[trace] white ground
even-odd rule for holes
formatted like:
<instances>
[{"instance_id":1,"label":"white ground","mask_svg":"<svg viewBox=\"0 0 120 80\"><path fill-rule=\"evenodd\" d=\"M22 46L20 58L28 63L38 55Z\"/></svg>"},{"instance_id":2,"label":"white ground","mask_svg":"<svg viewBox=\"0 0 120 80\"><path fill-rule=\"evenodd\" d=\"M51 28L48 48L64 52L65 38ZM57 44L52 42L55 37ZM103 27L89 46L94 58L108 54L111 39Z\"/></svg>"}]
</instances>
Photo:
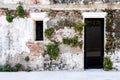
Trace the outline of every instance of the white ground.
<instances>
[{"instance_id":1,"label":"white ground","mask_svg":"<svg viewBox=\"0 0 120 80\"><path fill-rule=\"evenodd\" d=\"M120 72L116 72L112 71L108 72L101 70L86 70L88 71L76 72L63 71L59 71L51 72L53 71L49 72L51 71L37 72L11 72L5 73L7 72L1 72L0 75L0 80L120 80Z\"/></svg>"}]
</instances>

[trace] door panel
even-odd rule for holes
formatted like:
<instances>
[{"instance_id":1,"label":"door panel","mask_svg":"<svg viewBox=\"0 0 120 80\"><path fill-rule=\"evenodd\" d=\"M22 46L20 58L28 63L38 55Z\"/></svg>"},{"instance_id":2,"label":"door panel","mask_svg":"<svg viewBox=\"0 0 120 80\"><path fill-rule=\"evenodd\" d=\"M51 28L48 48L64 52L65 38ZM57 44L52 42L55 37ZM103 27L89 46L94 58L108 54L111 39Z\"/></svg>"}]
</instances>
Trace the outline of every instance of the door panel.
<instances>
[{"instance_id":1,"label":"door panel","mask_svg":"<svg viewBox=\"0 0 120 80\"><path fill-rule=\"evenodd\" d=\"M103 66L103 61L104 47L104 19L102 18L86 18L85 21L86 24L85 29L85 45L84 49L85 53L85 59L84 64L85 62L85 68L102 68Z\"/></svg>"}]
</instances>

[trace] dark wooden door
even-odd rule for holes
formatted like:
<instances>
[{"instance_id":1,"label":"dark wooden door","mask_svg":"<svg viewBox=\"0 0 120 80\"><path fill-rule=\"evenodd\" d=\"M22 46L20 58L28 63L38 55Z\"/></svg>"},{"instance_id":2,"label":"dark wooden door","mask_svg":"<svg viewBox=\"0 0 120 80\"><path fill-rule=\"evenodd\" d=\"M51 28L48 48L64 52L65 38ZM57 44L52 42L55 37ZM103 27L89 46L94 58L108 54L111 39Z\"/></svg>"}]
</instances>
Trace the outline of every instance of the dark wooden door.
<instances>
[{"instance_id":1,"label":"dark wooden door","mask_svg":"<svg viewBox=\"0 0 120 80\"><path fill-rule=\"evenodd\" d=\"M85 69L90 68L103 68L103 63L104 49L104 18L86 18L85 21L86 24L85 29L85 39L84 50L85 54L84 59L84 65Z\"/></svg>"}]
</instances>

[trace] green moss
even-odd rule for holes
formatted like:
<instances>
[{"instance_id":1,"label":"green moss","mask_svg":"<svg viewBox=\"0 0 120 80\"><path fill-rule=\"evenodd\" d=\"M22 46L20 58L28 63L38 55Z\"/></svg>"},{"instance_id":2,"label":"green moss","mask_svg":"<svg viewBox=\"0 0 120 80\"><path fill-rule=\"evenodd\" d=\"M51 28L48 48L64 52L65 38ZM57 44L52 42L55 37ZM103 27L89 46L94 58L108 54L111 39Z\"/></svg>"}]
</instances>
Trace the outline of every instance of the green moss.
<instances>
[{"instance_id":1,"label":"green moss","mask_svg":"<svg viewBox=\"0 0 120 80\"><path fill-rule=\"evenodd\" d=\"M6 64L3 68L2 70L5 72L11 72L13 70L12 67L8 64Z\"/></svg>"},{"instance_id":2,"label":"green moss","mask_svg":"<svg viewBox=\"0 0 120 80\"><path fill-rule=\"evenodd\" d=\"M46 45L46 47L47 51L46 51L48 55L50 55L51 58L55 60L56 60L59 54L59 48L57 44L50 44Z\"/></svg>"},{"instance_id":3,"label":"green moss","mask_svg":"<svg viewBox=\"0 0 120 80\"><path fill-rule=\"evenodd\" d=\"M104 60L104 64L103 62L104 66L104 70L107 71L112 70L113 63L112 62L110 58L111 57L105 57Z\"/></svg>"},{"instance_id":4,"label":"green moss","mask_svg":"<svg viewBox=\"0 0 120 80\"><path fill-rule=\"evenodd\" d=\"M13 67L13 71L19 71L21 69L22 65L23 64L18 63Z\"/></svg>"},{"instance_id":5,"label":"green moss","mask_svg":"<svg viewBox=\"0 0 120 80\"><path fill-rule=\"evenodd\" d=\"M49 39L51 39L54 32L54 29L52 28L48 28L50 29L46 29L45 32L45 36Z\"/></svg>"},{"instance_id":6,"label":"green moss","mask_svg":"<svg viewBox=\"0 0 120 80\"><path fill-rule=\"evenodd\" d=\"M78 38L78 36L75 36L71 38L63 38L62 43L63 41L63 44L69 45L73 47L75 47L80 46L78 47L82 48L82 44L83 44L81 40L79 43Z\"/></svg>"},{"instance_id":7,"label":"green moss","mask_svg":"<svg viewBox=\"0 0 120 80\"><path fill-rule=\"evenodd\" d=\"M78 36L73 36L75 37L71 38L71 45L74 47L78 46L78 42L79 44L78 40Z\"/></svg>"},{"instance_id":8,"label":"green moss","mask_svg":"<svg viewBox=\"0 0 120 80\"><path fill-rule=\"evenodd\" d=\"M74 29L74 30L79 32L80 35L82 35L82 31L85 25L84 23L80 22L79 22L75 24Z\"/></svg>"},{"instance_id":9,"label":"green moss","mask_svg":"<svg viewBox=\"0 0 120 80\"><path fill-rule=\"evenodd\" d=\"M16 12L19 17L24 18L25 16L25 12L21 4L16 7Z\"/></svg>"},{"instance_id":10,"label":"green moss","mask_svg":"<svg viewBox=\"0 0 120 80\"><path fill-rule=\"evenodd\" d=\"M29 62L30 59L29 56L26 56L24 60L27 62Z\"/></svg>"},{"instance_id":11,"label":"green moss","mask_svg":"<svg viewBox=\"0 0 120 80\"><path fill-rule=\"evenodd\" d=\"M87 1L83 1L84 5L88 5L90 3Z\"/></svg>"},{"instance_id":12,"label":"green moss","mask_svg":"<svg viewBox=\"0 0 120 80\"><path fill-rule=\"evenodd\" d=\"M5 12L6 16L6 20L11 23L12 21L13 23L14 15L11 14L9 10L8 10Z\"/></svg>"},{"instance_id":13,"label":"green moss","mask_svg":"<svg viewBox=\"0 0 120 80\"><path fill-rule=\"evenodd\" d=\"M113 37L112 36L108 36L106 40L107 41L106 44L106 48L105 46L106 50L107 54L109 52L113 49L114 49L114 41L115 41Z\"/></svg>"},{"instance_id":14,"label":"green moss","mask_svg":"<svg viewBox=\"0 0 120 80\"><path fill-rule=\"evenodd\" d=\"M0 71L3 72L16 72L21 70L26 71L28 72L32 70L30 69L32 68L28 67L24 70L22 68L22 64L18 63L16 64L14 65L16 66L11 67L11 65L7 64L2 67L0 67Z\"/></svg>"},{"instance_id":15,"label":"green moss","mask_svg":"<svg viewBox=\"0 0 120 80\"><path fill-rule=\"evenodd\" d=\"M113 19L114 21L113 15L114 17L113 13L108 13L106 21L106 31L108 32L112 32L113 30L112 25L113 27Z\"/></svg>"},{"instance_id":16,"label":"green moss","mask_svg":"<svg viewBox=\"0 0 120 80\"><path fill-rule=\"evenodd\" d=\"M63 41L63 45L64 44L70 45L71 43L71 39L67 38L63 38L62 43Z\"/></svg>"},{"instance_id":17,"label":"green moss","mask_svg":"<svg viewBox=\"0 0 120 80\"><path fill-rule=\"evenodd\" d=\"M25 70L26 72L30 72L31 70L32 69L28 66Z\"/></svg>"},{"instance_id":18,"label":"green moss","mask_svg":"<svg viewBox=\"0 0 120 80\"><path fill-rule=\"evenodd\" d=\"M26 17L25 16L25 12L22 6L23 5L19 5L18 7L17 5L16 11L13 15L7 8L5 14L6 16L6 20L11 23L12 21L13 23L13 19L18 16L22 18Z\"/></svg>"}]
</instances>

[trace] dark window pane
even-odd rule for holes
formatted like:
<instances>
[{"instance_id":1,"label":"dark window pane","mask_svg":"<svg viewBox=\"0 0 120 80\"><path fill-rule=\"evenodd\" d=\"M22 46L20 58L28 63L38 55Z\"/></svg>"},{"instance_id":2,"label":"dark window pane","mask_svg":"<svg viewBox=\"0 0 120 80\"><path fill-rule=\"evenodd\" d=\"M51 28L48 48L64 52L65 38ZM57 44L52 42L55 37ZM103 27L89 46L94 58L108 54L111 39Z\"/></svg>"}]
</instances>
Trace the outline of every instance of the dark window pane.
<instances>
[{"instance_id":1,"label":"dark window pane","mask_svg":"<svg viewBox=\"0 0 120 80\"><path fill-rule=\"evenodd\" d=\"M36 41L43 40L43 21L36 21Z\"/></svg>"}]
</instances>

